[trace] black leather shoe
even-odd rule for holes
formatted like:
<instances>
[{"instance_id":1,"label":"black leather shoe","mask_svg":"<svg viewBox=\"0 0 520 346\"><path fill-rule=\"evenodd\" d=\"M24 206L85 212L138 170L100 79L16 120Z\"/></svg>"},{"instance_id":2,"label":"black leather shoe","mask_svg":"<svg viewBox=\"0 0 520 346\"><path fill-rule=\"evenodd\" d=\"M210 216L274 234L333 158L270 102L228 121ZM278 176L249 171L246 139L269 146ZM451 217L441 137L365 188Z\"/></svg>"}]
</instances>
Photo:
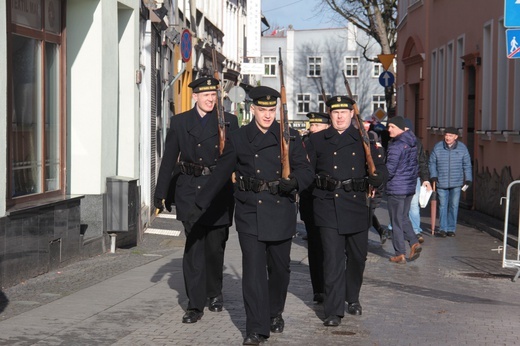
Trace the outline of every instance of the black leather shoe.
<instances>
[{"instance_id":1,"label":"black leather shoe","mask_svg":"<svg viewBox=\"0 0 520 346\"><path fill-rule=\"evenodd\" d=\"M265 342L266 340L267 339L263 336L257 333L249 333L244 340L243 345L258 345Z\"/></svg>"},{"instance_id":2,"label":"black leather shoe","mask_svg":"<svg viewBox=\"0 0 520 346\"><path fill-rule=\"evenodd\" d=\"M341 317L339 316L328 316L324 321L324 326L332 327L336 327L340 325L341 321Z\"/></svg>"},{"instance_id":3,"label":"black leather shoe","mask_svg":"<svg viewBox=\"0 0 520 346\"><path fill-rule=\"evenodd\" d=\"M348 303L347 312L352 315L362 315L362 307L359 302L355 302L353 303Z\"/></svg>"},{"instance_id":4,"label":"black leather shoe","mask_svg":"<svg viewBox=\"0 0 520 346\"><path fill-rule=\"evenodd\" d=\"M279 314L278 316L271 318L271 322L270 327L271 332L276 333L282 333L284 329L284 321L282 317L282 314Z\"/></svg>"},{"instance_id":5,"label":"black leather shoe","mask_svg":"<svg viewBox=\"0 0 520 346\"><path fill-rule=\"evenodd\" d=\"M223 298L221 294L216 297L210 298L209 301L209 310L213 312L221 312L223 309Z\"/></svg>"},{"instance_id":6,"label":"black leather shoe","mask_svg":"<svg viewBox=\"0 0 520 346\"><path fill-rule=\"evenodd\" d=\"M314 301L318 303L323 303L324 300L323 293L315 293L313 298L313 302Z\"/></svg>"},{"instance_id":7,"label":"black leather shoe","mask_svg":"<svg viewBox=\"0 0 520 346\"><path fill-rule=\"evenodd\" d=\"M197 310L187 310L182 319L182 322L185 323L195 323L202 318L202 317L204 313Z\"/></svg>"}]
</instances>

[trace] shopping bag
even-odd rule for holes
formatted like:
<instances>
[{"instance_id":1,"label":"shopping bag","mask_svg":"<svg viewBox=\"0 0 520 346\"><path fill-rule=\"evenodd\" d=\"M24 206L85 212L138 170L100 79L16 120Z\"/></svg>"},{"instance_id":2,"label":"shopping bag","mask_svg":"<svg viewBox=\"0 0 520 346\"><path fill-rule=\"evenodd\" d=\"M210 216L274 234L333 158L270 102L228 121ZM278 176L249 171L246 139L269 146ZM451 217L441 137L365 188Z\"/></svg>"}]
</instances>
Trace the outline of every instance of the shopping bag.
<instances>
[{"instance_id":1,"label":"shopping bag","mask_svg":"<svg viewBox=\"0 0 520 346\"><path fill-rule=\"evenodd\" d=\"M421 186L420 189L419 199L419 203L421 208L425 208L426 207L431 196L433 191L432 189L428 190L425 186Z\"/></svg>"}]
</instances>

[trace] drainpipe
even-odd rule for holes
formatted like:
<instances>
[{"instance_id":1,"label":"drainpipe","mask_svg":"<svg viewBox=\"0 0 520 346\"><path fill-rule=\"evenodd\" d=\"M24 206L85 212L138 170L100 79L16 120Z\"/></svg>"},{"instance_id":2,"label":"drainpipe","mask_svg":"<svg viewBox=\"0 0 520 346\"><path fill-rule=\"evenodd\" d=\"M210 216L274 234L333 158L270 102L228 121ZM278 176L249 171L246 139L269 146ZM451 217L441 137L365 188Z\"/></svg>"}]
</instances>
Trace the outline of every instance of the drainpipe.
<instances>
[{"instance_id":1,"label":"drainpipe","mask_svg":"<svg viewBox=\"0 0 520 346\"><path fill-rule=\"evenodd\" d=\"M166 132L168 118L167 116L167 112L169 108L170 107L166 107L165 103L166 99L166 94L168 90L181 76L185 71L185 63L181 61L179 61L181 64L180 69L176 76L166 85L162 92L162 113L163 111L162 118L162 147L164 151L164 145L166 140L167 130Z\"/></svg>"}]
</instances>

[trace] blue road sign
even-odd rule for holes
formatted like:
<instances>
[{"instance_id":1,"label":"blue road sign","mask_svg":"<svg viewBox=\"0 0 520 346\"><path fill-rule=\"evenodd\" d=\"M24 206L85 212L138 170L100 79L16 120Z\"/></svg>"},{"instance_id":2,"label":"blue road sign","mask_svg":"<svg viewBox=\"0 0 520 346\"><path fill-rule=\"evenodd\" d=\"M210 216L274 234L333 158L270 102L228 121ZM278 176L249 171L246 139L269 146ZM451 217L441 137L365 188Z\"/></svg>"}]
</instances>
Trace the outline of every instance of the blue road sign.
<instances>
[{"instance_id":1,"label":"blue road sign","mask_svg":"<svg viewBox=\"0 0 520 346\"><path fill-rule=\"evenodd\" d=\"M520 28L518 29L507 29L506 32L506 39L507 57L510 59L520 58Z\"/></svg>"},{"instance_id":2,"label":"blue road sign","mask_svg":"<svg viewBox=\"0 0 520 346\"><path fill-rule=\"evenodd\" d=\"M520 0L504 0L504 27L520 27Z\"/></svg>"},{"instance_id":3,"label":"blue road sign","mask_svg":"<svg viewBox=\"0 0 520 346\"><path fill-rule=\"evenodd\" d=\"M395 79L394 75L390 72L388 71L384 71L379 77L379 83L384 87L388 87L394 84Z\"/></svg>"}]
</instances>

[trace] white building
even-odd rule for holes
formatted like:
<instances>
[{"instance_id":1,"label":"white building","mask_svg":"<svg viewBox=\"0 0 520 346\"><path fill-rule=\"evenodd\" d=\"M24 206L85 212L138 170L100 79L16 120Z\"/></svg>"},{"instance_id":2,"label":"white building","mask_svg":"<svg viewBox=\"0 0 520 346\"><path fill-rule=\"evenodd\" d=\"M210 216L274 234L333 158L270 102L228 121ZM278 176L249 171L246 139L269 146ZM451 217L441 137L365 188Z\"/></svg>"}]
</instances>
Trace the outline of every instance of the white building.
<instances>
[{"instance_id":1,"label":"white building","mask_svg":"<svg viewBox=\"0 0 520 346\"><path fill-rule=\"evenodd\" d=\"M218 52L217 67L227 88L240 83L240 61L245 54L246 0L35 0L13 1L0 2L0 26L8 29L0 33L0 137L3 142L0 151L0 161L6 163L5 169L0 171L0 286L8 286L86 256L106 251L110 233L117 233L117 243L136 243L154 216L152 200L165 137L170 117L192 107L191 92L187 85L211 67L211 50L214 45ZM186 43L187 50L181 50L182 43ZM184 32L188 40L181 39Z\"/></svg>"},{"instance_id":2,"label":"white building","mask_svg":"<svg viewBox=\"0 0 520 346\"><path fill-rule=\"evenodd\" d=\"M299 30L293 30L290 26L287 31L270 36L262 36L262 56L261 61L264 65L264 75L254 77L263 85L280 90L279 67L279 49L281 49L284 71L284 82L287 94L289 119L295 129L303 129L308 118L304 115L311 111L326 111L322 95L322 86L327 98L334 95L347 95L343 75L347 76L353 96L358 103L362 118L370 116L379 108L385 109L385 102L384 89L379 83L379 77L383 70L381 64L367 61L363 56L362 51L356 41L363 43L367 42L367 37L351 25L346 28ZM380 53L378 44L371 44L368 57L375 58Z\"/></svg>"}]
</instances>

